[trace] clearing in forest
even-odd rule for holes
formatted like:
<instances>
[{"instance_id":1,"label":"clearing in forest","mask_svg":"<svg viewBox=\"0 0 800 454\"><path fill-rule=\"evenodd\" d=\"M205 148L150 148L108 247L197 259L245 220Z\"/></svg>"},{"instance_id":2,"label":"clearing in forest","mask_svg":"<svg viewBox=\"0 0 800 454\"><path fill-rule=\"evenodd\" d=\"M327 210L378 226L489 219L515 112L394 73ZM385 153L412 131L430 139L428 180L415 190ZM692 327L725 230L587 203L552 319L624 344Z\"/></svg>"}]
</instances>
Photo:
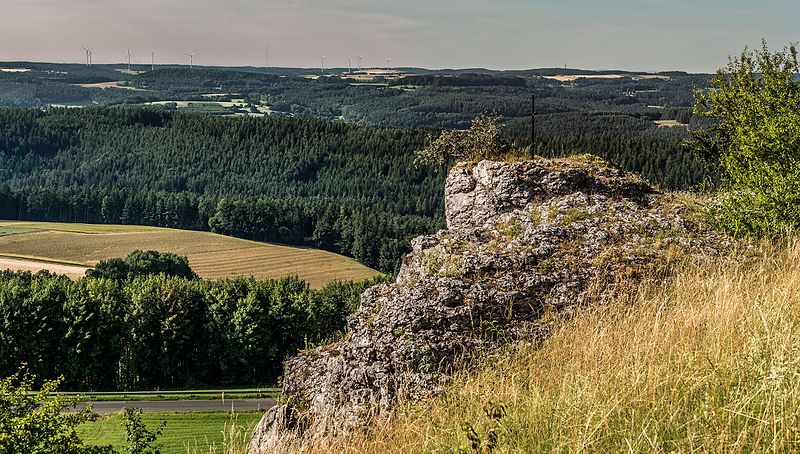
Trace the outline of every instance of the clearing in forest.
<instances>
[{"instance_id":1,"label":"clearing in forest","mask_svg":"<svg viewBox=\"0 0 800 454\"><path fill-rule=\"evenodd\" d=\"M80 267L91 267L101 260L126 256L134 250L155 250L187 256L192 269L205 280L241 276L252 276L258 278L278 278L296 274L317 289L334 280L360 280L374 277L379 273L347 257L321 250L249 241L212 233L140 226L80 224L16 221L0 221L0 269L47 269L59 274L67 264L70 268L68 275L80 275Z\"/></svg>"}]
</instances>

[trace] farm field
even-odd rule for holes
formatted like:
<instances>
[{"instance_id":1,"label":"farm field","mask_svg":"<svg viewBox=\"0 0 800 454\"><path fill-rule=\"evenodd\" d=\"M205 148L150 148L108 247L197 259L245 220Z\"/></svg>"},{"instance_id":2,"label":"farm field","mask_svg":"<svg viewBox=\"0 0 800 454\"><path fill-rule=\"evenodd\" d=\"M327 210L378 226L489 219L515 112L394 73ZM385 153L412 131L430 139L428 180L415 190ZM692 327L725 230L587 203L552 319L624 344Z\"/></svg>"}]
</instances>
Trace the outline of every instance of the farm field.
<instances>
[{"instance_id":1,"label":"farm field","mask_svg":"<svg viewBox=\"0 0 800 454\"><path fill-rule=\"evenodd\" d=\"M263 414L261 411L232 413L228 412L166 413L142 413L142 420L150 430L155 430L162 421L166 421L166 426L158 440L163 454L203 452L232 452L228 449L231 445L242 448L236 451L243 451L249 441L253 429ZM102 416L96 421L84 424L78 427L78 433L87 445L111 445L119 449L124 448L125 438L121 415Z\"/></svg>"},{"instance_id":2,"label":"farm field","mask_svg":"<svg viewBox=\"0 0 800 454\"><path fill-rule=\"evenodd\" d=\"M143 106L150 106L171 107L187 112L211 114L212 115L235 116L250 116L261 117L272 114L272 110L269 106L262 104L253 106L257 112L250 111L251 106L246 103L244 99L233 99L229 101L194 101L172 100L153 101L143 104ZM210 98L214 98L214 94L203 94L202 96ZM232 112L231 108L240 109Z\"/></svg>"},{"instance_id":3,"label":"farm field","mask_svg":"<svg viewBox=\"0 0 800 454\"><path fill-rule=\"evenodd\" d=\"M107 89L114 88L130 90L135 91L147 91L132 86L126 85L124 81L115 81L111 82L92 83L78 84L75 85L85 88Z\"/></svg>"},{"instance_id":4,"label":"farm field","mask_svg":"<svg viewBox=\"0 0 800 454\"><path fill-rule=\"evenodd\" d=\"M102 260L126 256L134 250L155 250L187 256L191 267L203 279L213 279L242 276L252 276L258 278L278 278L296 274L317 289L334 280L361 280L376 276L378 272L344 256L321 250L255 242L211 233L140 226L80 224L16 221L0 221L0 268L5 269L40 263L42 269L52 269L55 273L59 267L90 267Z\"/></svg>"},{"instance_id":5,"label":"farm field","mask_svg":"<svg viewBox=\"0 0 800 454\"><path fill-rule=\"evenodd\" d=\"M566 75L542 76L547 79L556 80L560 82L573 82L579 79L620 79L628 77L633 80L649 80L653 79L668 80L672 79L669 76L646 74L631 75L627 74L581 74L577 75Z\"/></svg>"},{"instance_id":6,"label":"farm field","mask_svg":"<svg viewBox=\"0 0 800 454\"><path fill-rule=\"evenodd\" d=\"M654 120L655 124L659 127L688 127L689 125L681 123L677 120Z\"/></svg>"}]
</instances>

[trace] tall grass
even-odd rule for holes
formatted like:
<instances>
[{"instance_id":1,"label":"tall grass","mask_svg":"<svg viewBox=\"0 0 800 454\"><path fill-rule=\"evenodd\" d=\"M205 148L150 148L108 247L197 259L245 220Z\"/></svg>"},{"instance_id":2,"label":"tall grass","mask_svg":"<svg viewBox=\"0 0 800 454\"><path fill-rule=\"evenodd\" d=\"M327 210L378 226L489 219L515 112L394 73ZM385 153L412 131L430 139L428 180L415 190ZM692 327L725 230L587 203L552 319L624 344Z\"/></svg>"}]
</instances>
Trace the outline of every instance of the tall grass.
<instances>
[{"instance_id":1,"label":"tall grass","mask_svg":"<svg viewBox=\"0 0 800 454\"><path fill-rule=\"evenodd\" d=\"M430 401L402 406L367 431L339 440L311 440L303 448L310 452L495 452L500 453L570 451L613 452L782 452L800 450L800 240L783 246L763 245L759 250L734 254L718 261L685 265L667 284L635 290L630 300L592 309L556 323L552 335L541 346L511 346L508 352L490 360L476 373L461 377L448 392Z\"/></svg>"},{"instance_id":2,"label":"tall grass","mask_svg":"<svg viewBox=\"0 0 800 454\"><path fill-rule=\"evenodd\" d=\"M252 434L252 424L239 422L237 413L231 412L230 419L226 422L222 431L222 440L219 444L211 442L207 437L201 442L195 439L194 443L186 443L186 454L245 454Z\"/></svg>"}]
</instances>

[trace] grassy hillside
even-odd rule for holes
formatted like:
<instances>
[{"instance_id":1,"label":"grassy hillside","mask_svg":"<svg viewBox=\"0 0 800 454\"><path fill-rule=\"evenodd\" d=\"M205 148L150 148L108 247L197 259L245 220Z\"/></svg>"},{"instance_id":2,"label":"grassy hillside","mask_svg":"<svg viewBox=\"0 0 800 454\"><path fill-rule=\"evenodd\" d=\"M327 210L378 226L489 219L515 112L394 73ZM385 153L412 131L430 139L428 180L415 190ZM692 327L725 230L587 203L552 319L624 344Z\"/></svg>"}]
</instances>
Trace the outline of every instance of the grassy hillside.
<instances>
[{"instance_id":1,"label":"grassy hillside","mask_svg":"<svg viewBox=\"0 0 800 454\"><path fill-rule=\"evenodd\" d=\"M749 254L739 253L712 263L686 265L671 281L661 287L643 289L629 301L589 310L569 320L555 321L552 334L540 347L518 346L499 356L434 400L400 408L395 415L378 423L371 431L326 449L330 452L453 452L463 447L463 452L787 452L796 450L800 441L800 292L800 242L794 241L787 247L765 245Z\"/></svg>"},{"instance_id":2,"label":"grassy hillside","mask_svg":"<svg viewBox=\"0 0 800 454\"><path fill-rule=\"evenodd\" d=\"M377 272L351 259L332 253L314 249L293 247L255 242L204 232L135 226L0 221L0 257L30 259L61 264L91 266L104 259L127 256L133 250L156 250L188 256L191 266L201 278L212 279L239 276L253 276L257 278L276 278L296 274L315 288L335 280L361 280L376 276ZM48 269L48 263L42 263L42 269Z\"/></svg>"}]
</instances>

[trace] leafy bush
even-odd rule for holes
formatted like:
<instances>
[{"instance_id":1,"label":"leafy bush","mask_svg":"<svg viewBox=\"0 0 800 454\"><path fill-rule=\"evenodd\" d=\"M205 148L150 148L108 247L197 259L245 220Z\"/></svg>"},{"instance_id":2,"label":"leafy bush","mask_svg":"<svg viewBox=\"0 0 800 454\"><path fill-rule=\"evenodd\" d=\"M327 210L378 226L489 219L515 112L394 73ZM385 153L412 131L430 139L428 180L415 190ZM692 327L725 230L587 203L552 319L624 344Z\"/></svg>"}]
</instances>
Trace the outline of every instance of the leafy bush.
<instances>
[{"instance_id":1,"label":"leafy bush","mask_svg":"<svg viewBox=\"0 0 800 454\"><path fill-rule=\"evenodd\" d=\"M162 274L190 279L194 279L198 277L190 268L187 257L177 255L173 253L164 253L156 251L145 251L137 250L130 253L125 259L115 258L102 261L97 264L94 269L86 273L91 277L102 277L117 280L132 279L138 276L145 276Z\"/></svg>"},{"instance_id":2,"label":"leafy bush","mask_svg":"<svg viewBox=\"0 0 800 454\"><path fill-rule=\"evenodd\" d=\"M86 446L78 435L76 429L78 425L94 420L96 416L89 405L80 411L70 411L84 399L79 396L67 396L57 392L63 379L47 380L35 391L36 377L28 371L25 363L16 373L0 381L0 454L114 454L118 452L110 446ZM156 446L157 439L166 423L162 423L155 431L149 430L141 420L142 409L126 408L122 424L125 429L127 442L123 452L127 454L159 454L160 450Z\"/></svg>"},{"instance_id":3,"label":"leafy bush","mask_svg":"<svg viewBox=\"0 0 800 454\"><path fill-rule=\"evenodd\" d=\"M163 421L157 429L151 430L143 423L141 418L142 410L137 408L126 408L124 412L122 425L125 429L127 446L124 452L127 454L160 454L160 449L156 446L156 442L167 423Z\"/></svg>"},{"instance_id":4,"label":"leafy bush","mask_svg":"<svg viewBox=\"0 0 800 454\"><path fill-rule=\"evenodd\" d=\"M459 130L449 130L441 132L438 136L429 135L428 144L424 149L417 151L415 163L423 165L442 166L455 159L465 159L471 161L482 159L491 159L500 157L511 150L511 144L501 133L501 127L499 123L502 116L482 114L472 119L471 128L465 131Z\"/></svg>"},{"instance_id":5,"label":"leafy bush","mask_svg":"<svg viewBox=\"0 0 800 454\"><path fill-rule=\"evenodd\" d=\"M37 392L33 390L35 378L23 368L14 374L0 381L0 454L14 454L23 453L38 454L113 453L110 447L85 447L76 432L77 425L94 419L88 408L77 412L63 413L65 409L75 406L81 399L76 397L68 397L54 393L62 381L58 379L44 382Z\"/></svg>"},{"instance_id":6,"label":"leafy bush","mask_svg":"<svg viewBox=\"0 0 800 454\"><path fill-rule=\"evenodd\" d=\"M719 167L727 185L728 191L713 211L717 224L734 234L758 236L779 234L787 229L800 226L800 84L797 77L799 70L796 46L790 46L777 53L771 53L764 42L760 51L744 50L739 57L732 58L727 66L719 70L712 82L714 89L698 94L695 112L715 120L714 124L705 130L693 131L693 140L689 143L706 160Z\"/></svg>"}]
</instances>

